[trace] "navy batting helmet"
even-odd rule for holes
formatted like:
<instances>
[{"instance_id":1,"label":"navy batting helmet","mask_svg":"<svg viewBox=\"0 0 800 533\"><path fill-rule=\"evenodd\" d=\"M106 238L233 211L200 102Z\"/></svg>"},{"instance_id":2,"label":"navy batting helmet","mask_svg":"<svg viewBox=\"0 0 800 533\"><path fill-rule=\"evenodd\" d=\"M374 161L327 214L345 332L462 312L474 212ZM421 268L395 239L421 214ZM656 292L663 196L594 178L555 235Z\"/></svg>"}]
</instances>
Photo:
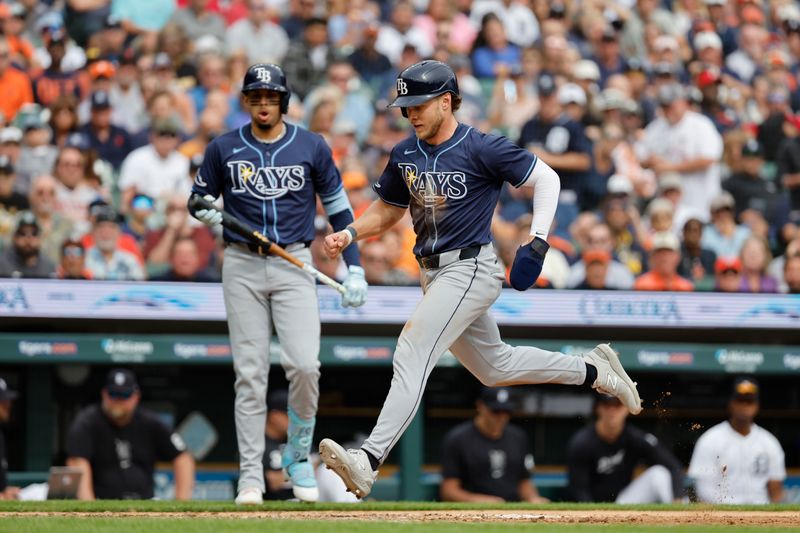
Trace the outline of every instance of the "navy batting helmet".
<instances>
[{"instance_id":1,"label":"navy batting helmet","mask_svg":"<svg viewBox=\"0 0 800 533\"><path fill-rule=\"evenodd\" d=\"M412 65L401 72L396 81L397 97L388 107L400 107L404 116L408 116L405 108L422 104L442 94L449 92L456 96L460 96L457 80L454 72L447 64L434 60L425 60Z\"/></svg>"},{"instance_id":2,"label":"navy batting helmet","mask_svg":"<svg viewBox=\"0 0 800 533\"><path fill-rule=\"evenodd\" d=\"M281 93L280 98L280 109L282 113L287 113L290 93L285 74L280 67L274 64L266 63L259 63L249 67L245 75L241 92L245 94L248 92L261 89L272 90Z\"/></svg>"}]
</instances>

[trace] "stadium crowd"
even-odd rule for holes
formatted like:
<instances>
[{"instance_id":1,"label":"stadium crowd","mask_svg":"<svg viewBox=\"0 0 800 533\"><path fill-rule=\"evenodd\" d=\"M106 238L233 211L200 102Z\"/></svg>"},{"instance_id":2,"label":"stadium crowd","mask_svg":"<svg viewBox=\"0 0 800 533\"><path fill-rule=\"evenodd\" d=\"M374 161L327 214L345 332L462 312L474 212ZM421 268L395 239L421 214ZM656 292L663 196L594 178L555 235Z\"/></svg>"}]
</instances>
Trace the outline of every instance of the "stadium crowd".
<instances>
[{"instance_id":1,"label":"stadium crowd","mask_svg":"<svg viewBox=\"0 0 800 533\"><path fill-rule=\"evenodd\" d=\"M458 75L463 102L457 118L482 130L500 133L534 152L558 172L562 181L558 212L540 286L558 288L800 293L800 85L800 8L791 0L396 0L22 0L0 3L0 276L125 280L218 281L222 239L188 215L185 206L192 180L210 139L249 120L240 105L239 90L246 68L257 61L281 64L293 91L286 119L321 134L330 145L356 216L366 208L393 146L411 132L398 110L387 110L398 71L428 56L450 64ZM420 274L411 249L414 236L409 216L379 240L363 242L361 254L370 285L414 285ZM493 222L493 238L500 257L508 266L530 226L531 190L507 188ZM311 246L317 268L341 280L345 264L327 260L319 238ZM327 220L318 217L318 236L328 233Z\"/></svg>"}]
</instances>

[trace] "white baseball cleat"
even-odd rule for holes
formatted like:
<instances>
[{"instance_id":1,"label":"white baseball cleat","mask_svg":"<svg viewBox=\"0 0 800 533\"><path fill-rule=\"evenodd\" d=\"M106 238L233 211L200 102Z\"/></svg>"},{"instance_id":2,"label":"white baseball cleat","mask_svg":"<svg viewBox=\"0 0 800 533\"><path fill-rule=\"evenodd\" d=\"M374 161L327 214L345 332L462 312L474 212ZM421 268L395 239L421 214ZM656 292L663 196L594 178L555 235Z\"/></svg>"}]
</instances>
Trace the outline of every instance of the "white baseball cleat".
<instances>
[{"instance_id":1,"label":"white baseball cleat","mask_svg":"<svg viewBox=\"0 0 800 533\"><path fill-rule=\"evenodd\" d=\"M320 456L326 467L333 470L344 482L348 490L360 499L366 497L370 492L378 473L372 470L369 460L365 452L360 449L352 449L346 450L333 440L325 438L321 441L319 447Z\"/></svg>"},{"instance_id":2,"label":"white baseball cleat","mask_svg":"<svg viewBox=\"0 0 800 533\"><path fill-rule=\"evenodd\" d=\"M617 354L608 344L599 344L591 352L584 354L585 361L595 367L597 371L597 378L591 387L602 393L616 397L627 407L631 414L636 415L642 411L642 403L635 384L624 370Z\"/></svg>"},{"instance_id":3,"label":"white baseball cleat","mask_svg":"<svg viewBox=\"0 0 800 533\"><path fill-rule=\"evenodd\" d=\"M263 502L263 498L261 489L257 487L248 487L239 491L239 492L235 500L235 505L261 505Z\"/></svg>"},{"instance_id":4,"label":"white baseball cleat","mask_svg":"<svg viewBox=\"0 0 800 533\"><path fill-rule=\"evenodd\" d=\"M286 477L292 482L292 488L294 496L303 502L313 503L319 501L319 492L317 487L315 475L313 467L307 460L289 465L285 470Z\"/></svg>"}]
</instances>

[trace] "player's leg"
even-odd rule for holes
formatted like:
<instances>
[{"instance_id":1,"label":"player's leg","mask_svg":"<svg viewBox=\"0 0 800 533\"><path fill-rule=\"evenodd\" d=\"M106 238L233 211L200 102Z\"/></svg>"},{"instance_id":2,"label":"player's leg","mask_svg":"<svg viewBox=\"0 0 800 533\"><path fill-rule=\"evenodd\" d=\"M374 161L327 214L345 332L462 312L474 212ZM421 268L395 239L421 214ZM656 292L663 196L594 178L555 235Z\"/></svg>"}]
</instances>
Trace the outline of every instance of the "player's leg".
<instances>
[{"instance_id":1,"label":"player's leg","mask_svg":"<svg viewBox=\"0 0 800 533\"><path fill-rule=\"evenodd\" d=\"M661 465L653 465L636 478L620 492L615 503L624 504L663 503L672 503L673 499L672 476L669 470L665 467Z\"/></svg>"},{"instance_id":2,"label":"player's leg","mask_svg":"<svg viewBox=\"0 0 800 533\"><path fill-rule=\"evenodd\" d=\"M320 453L323 461L343 478L348 488L362 498L368 494L374 480L374 470L388 455L412 420L419 406L428 377L443 353L461 334L465 327L486 311L499 293L501 283L492 267L482 258L454 263L442 269L423 273L424 297L410 317L399 338L393 359L393 377L389 391L375 427L361 449L348 451L329 439L324 439L320 444Z\"/></svg>"},{"instance_id":3,"label":"player's leg","mask_svg":"<svg viewBox=\"0 0 800 533\"><path fill-rule=\"evenodd\" d=\"M266 261L262 258L231 247L226 248L222 273L224 297L236 379L235 384L235 421L240 459L240 473L238 489L244 500L238 503L258 503L264 490L264 470L262 462L265 444L266 398L269 367L270 317L265 295L268 291L266 271ZM261 492L247 491L251 496L244 498L243 491L254 488Z\"/></svg>"},{"instance_id":4,"label":"player's leg","mask_svg":"<svg viewBox=\"0 0 800 533\"><path fill-rule=\"evenodd\" d=\"M289 420L287 443L284 449L282 464L292 482L294 495L304 501L317 501L318 495L313 468L308 459L313 437L319 393L319 355L320 333L319 309L315 282L310 275L280 258L269 258L268 263L269 274L274 287L271 297L272 317L284 356L281 361L289 382L288 414ZM310 264L312 260L309 248L292 251L301 260Z\"/></svg>"},{"instance_id":5,"label":"player's leg","mask_svg":"<svg viewBox=\"0 0 800 533\"><path fill-rule=\"evenodd\" d=\"M491 386L520 384L551 383L582 385L587 379L587 365L591 365L596 373L587 385L604 393L616 396L636 415L641 409L641 401L635 386L623 368L616 353L606 344L599 345L581 357L571 356L556 352L551 352L530 346L511 346L502 341L496 322L488 313L484 313L465 329L461 337L451 345L451 350L461 363L485 384Z\"/></svg>"}]
</instances>

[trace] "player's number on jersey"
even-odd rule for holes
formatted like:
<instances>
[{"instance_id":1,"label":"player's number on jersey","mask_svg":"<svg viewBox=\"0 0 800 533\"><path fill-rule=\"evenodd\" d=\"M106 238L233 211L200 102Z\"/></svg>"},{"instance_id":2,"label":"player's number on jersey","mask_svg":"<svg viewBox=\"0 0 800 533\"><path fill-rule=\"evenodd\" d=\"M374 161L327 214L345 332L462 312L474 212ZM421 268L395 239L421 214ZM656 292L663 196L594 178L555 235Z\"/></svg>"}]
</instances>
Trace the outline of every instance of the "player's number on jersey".
<instances>
[{"instance_id":1,"label":"player's number on jersey","mask_svg":"<svg viewBox=\"0 0 800 533\"><path fill-rule=\"evenodd\" d=\"M407 84L403 79L399 78L397 80L397 86L396 88L398 95L405 95L408 93L408 89Z\"/></svg>"},{"instance_id":2,"label":"player's number on jersey","mask_svg":"<svg viewBox=\"0 0 800 533\"><path fill-rule=\"evenodd\" d=\"M271 82L271 72L267 69L262 67L256 68L256 75L260 82L268 83Z\"/></svg>"}]
</instances>

